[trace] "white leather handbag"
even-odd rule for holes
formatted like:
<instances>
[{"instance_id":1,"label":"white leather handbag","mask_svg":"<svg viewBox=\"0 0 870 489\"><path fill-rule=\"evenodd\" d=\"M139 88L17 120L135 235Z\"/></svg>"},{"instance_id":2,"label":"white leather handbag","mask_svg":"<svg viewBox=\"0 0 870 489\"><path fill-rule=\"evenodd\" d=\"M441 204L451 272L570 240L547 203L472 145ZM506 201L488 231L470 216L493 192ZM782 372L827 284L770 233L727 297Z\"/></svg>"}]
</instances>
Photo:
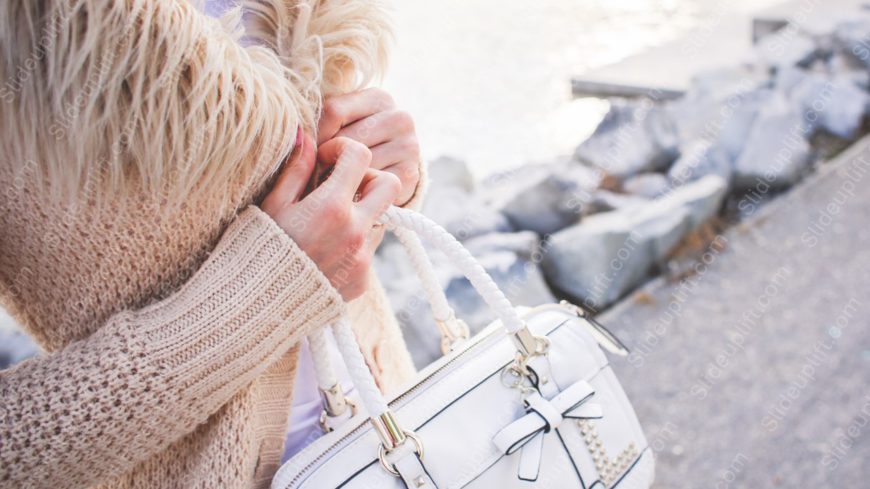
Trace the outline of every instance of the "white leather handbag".
<instances>
[{"instance_id":1,"label":"white leather handbag","mask_svg":"<svg viewBox=\"0 0 870 489\"><path fill-rule=\"evenodd\" d=\"M424 216L405 209L390 208L381 220L408 249L441 330L445 356L420 372L413 384L388 402L380 393L358 347L349 324L343 320L331 326L335 339L363 405L359 411L343 398L325 351L314 351L315 367L325 407L321 421L326 433L284 464L272 481L272 489L388 488L439 489L465 488L506 489L537 487L564 488L648 488L654 477L654 459L632 407L599 346L624 355L624 346L578 307L565 303L529 308L514 308L480 265L452 236ZM419 237L445 252L497 314L498 320L468 340L465 324L455 318L435 278ZM326 348L323 330L308 337L313 351Z\"/></svg>"}]
</instances>

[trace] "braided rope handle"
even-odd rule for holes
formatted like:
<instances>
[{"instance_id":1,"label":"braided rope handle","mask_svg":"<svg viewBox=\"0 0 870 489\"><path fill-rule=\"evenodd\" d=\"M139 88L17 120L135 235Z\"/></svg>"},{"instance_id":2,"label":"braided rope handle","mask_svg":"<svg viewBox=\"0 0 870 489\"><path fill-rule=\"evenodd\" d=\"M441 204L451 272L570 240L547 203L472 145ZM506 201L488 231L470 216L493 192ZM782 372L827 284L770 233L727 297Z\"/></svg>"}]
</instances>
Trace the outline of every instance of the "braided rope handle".
<instances>
[{"instance_id":1,"label":"braided rope handle","mask_svg":"<svg viewBox=\"0 0 870 489\"><path fill-rule=\"evenodd\" d=\"M432 309L433 316L436 321L446 321L453 317L454 313L448 302L445 294L435 274L434 268L418 235L408 229L400 228L390 229L404 247L415 270L421 282L428 301Z\"/></svg>"},{"instance_id":2,"label":"braided rope handle","mask_svg":"<svg viewBox=\"0 0 870 489\"><path fill-rule=\"evenodd\" d=\"M422 284L428 302L431 308L434 319L440 322L447 322L455 315L435 274L433 266L419 237L414 232L401 228L395 228L391 230L405 249L414 269ZM313 360L313 365L318 386L322 392L328 391L338 384L339 380L331 360L327 345L326 332L324 328L319 328L308 335L308 341Z\"/></svg>"},{"instance_id":3,"label":"braided rope handle","mask_svg":"<svg viewBox=\"0 0 870 489\"><path fill-rule=\"evenodd\" d=\"M482 266L458 240L435 222L419 213L406 209L394 207L390 207L381 218L381 222L390 230L403 229L414 232L418 236L426 239L443 252L459 271L468 279L484 301L496 314L507 331L512 334L521 330L524 325L513 306Z\"/></svg>"},{"instance_id":4,"label":"braided rope handle","mask_svg":"<svg viewBox=\"0 0 870 489\"><path fill-rule=\"evenodd\" d=\"M339 350L348 369L348 373L359 394L367 414L371 417L376 417L385 413L388 409L387 403L367 365L355 337L350 323L346 318L342 318L331 326Z\"/></svg>"},{"instance_id":5,"label":"braided rope handle","mask_svg":"<svg viewBox=\"0 0 870 489\"><path fill-rule=\"evenodd\" d=\"M524 325L513 306L486 271L455 237L426 217L413 211L391 206L380 219L387 229L395 233L411 255L435 314L444 314L445 309L453 314L435 277L434 272L420 241L421 235L442 251L469 281L485 302L496 314L508 333L513 334L523 329ZM388 406L367 365L348 321L343 318L332 325L333 334L352 381L359 393L363 406L370 417L375 418L387 412ZM324 380L334 385L334 371L328 363L329 357L325 342L317 338L313 342L309 336L315 370L324 369L317 377L320 384L322 375Z\"/></svg>"},{"instance_id":6,"label":"braided rope handle","mask_svg":"<svg viewBox=\"0 0 870 489\"><path fill-rule=\"evenodd\" d=\"M338 383L338 378L332 364L328 347L325 328L318 328L307 335L307 337L316 379L318 386L321 391L328 391Z\"/></svg>"}]
</instances>

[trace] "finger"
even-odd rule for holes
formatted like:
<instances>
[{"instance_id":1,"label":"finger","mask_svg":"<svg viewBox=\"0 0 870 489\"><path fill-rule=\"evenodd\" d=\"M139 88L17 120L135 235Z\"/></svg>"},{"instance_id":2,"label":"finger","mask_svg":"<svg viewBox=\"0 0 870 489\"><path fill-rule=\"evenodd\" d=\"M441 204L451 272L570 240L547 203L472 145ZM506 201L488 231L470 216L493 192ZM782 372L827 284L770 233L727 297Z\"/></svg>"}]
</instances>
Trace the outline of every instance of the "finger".
<instances>
[{"instance_id":1,"label":"finger","mask_svg":"<svg viewBox=\"0 0 870 489\"><path fill-rule=\"evenodd\" d=\"M377 225L372 227L368 234L363 250L366 255L373 256L377 248L383 240L385 233L385 226L381 225Z\"/></svg>"},{"instance_id":2,"label":"finger","mask_svg":"<svg viewBox=\"0 0 870 489\"><path fill-rule=\"evenodd\" d=\"M406 111L388 110L381 112L375 113L341 128L336 135L351 138L371 147L415 133L413 118Z\"/></svg>"},{"instance_id":3,"label":"finger","mask_svg":"<svg viewBox=\"0 0 870 489\"><path fill-rule=\"evenodd\" d=\"M370 225L375 223L376 221L383 213L397 198L401 191L401 183L397 176L387 172L370 169L366 174L360 190L360 198L356 206Z\"/></svg>"},{"instance_id":4,"label":"finger","mask_svg":"<svg viewBox=\"0 0 870 489\"><path fill-rule=\"evenodd\" d=\"M347 138L334 138L321 145L318 149L318 160L323 164L332 168L331 173L324 183L313 192L320 194L335 194L337 198L350 201L360 186L371 162L371 152L367 147L360 143Z\"/></svg>"},{"instance_id":5,"label":"finger","mask_svg":"<svg viewBox=\"0 0 870 489\"><path fill-rule=\"evenodd\" d=\"M324 102L321 118L318 124L318 135L317 142L320 144L334 137L342 127L375 113L392 109L394 105L392 98L384 91L375 87L363 90L340 95L328 98Z\"/></svg>"},{"instance_id":6,"label":"finger","mask_svg":"<svg viewBox=\"0 0 870 489\"><path fill-rule=\"evenodd\" d=\"M372 154L372 162L371 167L375 169L383 170L400 163L406 160L419 158L419 146L415 138L409 137L390 141L370 147Z\"/></svg>"},{"instance_id":7,"label":"finger","mask_svg":"<svg viewBox=\"0 0 870 489\"><path fill-rule=\"evenodd\" d=\"M302 196L315 167L315 155L313 138L307 132L302 132L298 146L292 151L288 161L283 165L270 193L295 204Z\"/></svg>"},{"instance_id":8,"label":"finger","mask_svg":"<svg viewBox=\"0 0 870 489\"><path fill-rule=\"evenodd\" d=\"M402 186L400 197L395 203L400 204L406 202L411 198L416 190L420 177L420 161L419 148L416 138L407 138L402 140L392 141L371 148L372 154L372 161L371 168L383 170L394 174L400 179Z\"/></svg>"}]
</instances>

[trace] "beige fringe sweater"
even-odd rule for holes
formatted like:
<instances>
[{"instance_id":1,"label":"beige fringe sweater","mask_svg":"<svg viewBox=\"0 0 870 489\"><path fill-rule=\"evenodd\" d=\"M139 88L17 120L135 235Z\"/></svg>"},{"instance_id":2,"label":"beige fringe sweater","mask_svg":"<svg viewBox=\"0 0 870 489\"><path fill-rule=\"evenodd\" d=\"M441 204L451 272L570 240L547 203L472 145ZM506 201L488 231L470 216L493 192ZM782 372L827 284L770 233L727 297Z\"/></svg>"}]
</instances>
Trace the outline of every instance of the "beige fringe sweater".
<instances>
[{"instance_id":1,"label":"beige fringe sweater","mask_svg":"<svg viewBox=\"0 0 870 489\"><path fill-rule=\"evenodd\" d=\"M250 1L246 33L237 12L215 22L182 0L3 0L0 10L0 292L4 304L46 352L0 374L0 487L211 488L266 487L279 464L290 407L298 341L312 329L329 323L347 310L357 330L365 356L385 391L395 387L414 371L380 285L372 277L368 294L346 306L313 262L262 212L253 205L292 146L298 124L314 127L321 96L356 87L383 62L383 15L377 6L357 0L294 2L279 0ZM241 35L255 37L262 46L242 48Z\"/></svg>"}]
</instances>

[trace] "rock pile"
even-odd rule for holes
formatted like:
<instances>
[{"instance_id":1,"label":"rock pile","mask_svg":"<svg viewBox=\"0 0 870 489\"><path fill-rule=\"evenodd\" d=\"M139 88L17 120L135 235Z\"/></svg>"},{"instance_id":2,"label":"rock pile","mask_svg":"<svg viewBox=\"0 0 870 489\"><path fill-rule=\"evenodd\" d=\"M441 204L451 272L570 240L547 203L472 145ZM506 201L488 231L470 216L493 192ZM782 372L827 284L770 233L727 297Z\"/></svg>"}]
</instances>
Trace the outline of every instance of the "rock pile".
<instances>
[{"instance_id":1,"label":"rock pile","mask_svg":"<svg viewBox=\"0 0 870 489\"><path fill-rule=\"evenodd\" d=\"M463 241L518 305L532 305L552 301L556 295L598 309L609 306L651 277L685 238L710 219L731 209L745 212L799 181L820 161L863 135L870 102L870 17L856 17L827 32L805 32L788 26L761 39L745 65L699 74L683 98L671 101L656 101L655 93L643 100L612 100L611 109L591 136L580 144L571 157L548 163L531 165L488 178L476 186L463 162L445 157L430 163L433 186L423 211ZM376 266L398 312L416 362L422 366L440 356L436 330L420 288L397 243L388 241L379 253ZM459 315L476 331L494 319L463 279L436 252L433 256L441 282ZM746 196L751 194L753 206L742 205Z\"/></svg>"}]
</instances>

